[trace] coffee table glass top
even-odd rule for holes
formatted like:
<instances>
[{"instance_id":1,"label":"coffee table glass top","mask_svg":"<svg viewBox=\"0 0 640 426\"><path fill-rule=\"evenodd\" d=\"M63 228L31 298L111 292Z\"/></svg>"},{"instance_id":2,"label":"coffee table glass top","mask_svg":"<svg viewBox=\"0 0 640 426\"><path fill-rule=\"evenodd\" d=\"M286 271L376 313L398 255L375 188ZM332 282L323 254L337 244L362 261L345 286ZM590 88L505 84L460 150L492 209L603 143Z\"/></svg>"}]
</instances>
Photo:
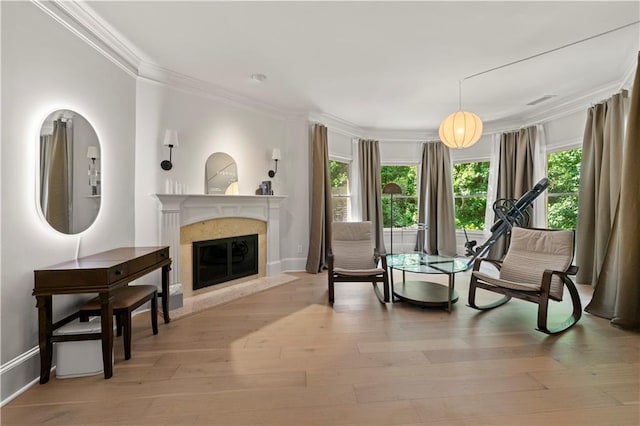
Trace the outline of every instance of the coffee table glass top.
<instances>
[{"instance_id":1,"label":"coffee table glass top","mask_svg":"<svg viewBox=\"0 0 640 426\"><path fill-rule=\"evenodd\" d=\"M392 268L409 272L429 274L453 274L468 270L470 267L465 260L458 258L440 255L433 255L417 253L403 253L401 254L390 254L386 256L387 265Z\"/></svg>"}]
</instances>

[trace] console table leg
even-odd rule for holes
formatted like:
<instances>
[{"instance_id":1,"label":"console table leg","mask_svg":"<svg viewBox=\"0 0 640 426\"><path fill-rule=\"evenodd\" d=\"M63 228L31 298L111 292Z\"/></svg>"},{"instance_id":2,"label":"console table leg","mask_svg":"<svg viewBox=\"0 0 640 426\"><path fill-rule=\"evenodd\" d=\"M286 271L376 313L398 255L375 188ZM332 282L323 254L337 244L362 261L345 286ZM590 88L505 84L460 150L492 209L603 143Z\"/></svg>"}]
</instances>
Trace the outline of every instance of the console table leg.
<instances>
[{"instance_id":1,"label":"console table leg","mask_svg":"<svg viewBox=\"0 0 640 426\"><path fill-rule=\"evenodd\" d=\"M108 292L101 292L99 295L101 306L101 323L102 345L102 349L104 373L104 378L107 379L113 376L113 308L112 303L114 297Z\"/></svg>"},{"instance_id":2,"label":"console table leg","mask_svg":"<svg viewBox=\"0 0 640 426\"><path fill-rule=\"evenodd\" d=\"M51 341L52 333L52 295L47 296L36 296L38 312L39 332L40 367L40 383L43 384L49 382L52 360L52 353L53 345Z\"/></svg>"},{"instance_id":3,"label":"console table leg","mask_svg":"<svg viewBox=\"0 0 640 426\"><path fill-rule=\"evenodd\" d=\"M169 312L170 308L170 302L169 277L170 265L162 266L162 304L163 318L165 323L170 323L170 316Z\"/></svg>"}]
</instances>

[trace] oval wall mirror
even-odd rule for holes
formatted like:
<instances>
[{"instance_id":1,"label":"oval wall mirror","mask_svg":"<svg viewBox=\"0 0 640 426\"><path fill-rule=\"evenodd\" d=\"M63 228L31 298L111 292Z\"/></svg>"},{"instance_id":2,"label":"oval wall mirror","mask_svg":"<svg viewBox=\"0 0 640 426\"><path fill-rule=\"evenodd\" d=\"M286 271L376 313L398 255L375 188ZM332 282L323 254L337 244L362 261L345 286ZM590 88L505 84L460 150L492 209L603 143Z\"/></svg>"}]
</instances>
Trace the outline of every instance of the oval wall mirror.
<instances>
[{"instance_id":1,"label":"oval wall mirror","mask_svg":"<svg viewBox=\"0 0 640 426\"><path fill-rule=\"evenodd\" d=\"M215 194L238 195L237 164L229 154L219 152L213 154L207 159L205 167L205 186L207 194Z\"/></svg>"},{"instance_id":2,"label":"oval wall mirror","mask_svg":"<svg viewBox=\"0 0 640 426\"><path fill-rule=\"evenodd\" d=\"M64 234L77 234L91 226L97 217L101 203L101 181L100 144L94 128L82 115L70 110L57 110L49 115L42 124L40 133L38 170L39 176L39 204L43 217L52 228Z\"/></svg>"}]
</instances>

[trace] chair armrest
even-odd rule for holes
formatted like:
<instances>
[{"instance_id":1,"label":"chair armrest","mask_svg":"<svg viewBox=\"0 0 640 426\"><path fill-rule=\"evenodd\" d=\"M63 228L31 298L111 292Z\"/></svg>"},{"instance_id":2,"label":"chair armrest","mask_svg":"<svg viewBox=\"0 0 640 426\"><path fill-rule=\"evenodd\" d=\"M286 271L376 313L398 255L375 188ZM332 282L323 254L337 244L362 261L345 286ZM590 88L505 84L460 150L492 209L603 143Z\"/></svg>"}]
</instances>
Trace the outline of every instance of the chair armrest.
<instances>
[{"instance_id":1,"label":"chair armrest","mask_svg":"<svg viewBox=\"0 0 640 426\"><path fill-rule=\"evenodd\" d=\"M566 272L564 273L567 275L576 275L578 271L579 267L575 265L570 265Z\"/></svg>"},{"instance_id":2,"label":"chair armrest","mask_svg":"<svg viewBox=\"0 0 640 426\"><path fill-rule=\"evenodd\" d=\"M502 265L502 261L500 260L496 260L484 258L476 258L473 265L473 271L479 271L481 263L485 262L489 263L493 265L499 270L500 270Z\"/></svg>"},{"instance_id":3,"label":"chair armrest","mask_svg":"<svg viewBox=\"0 0 640 426\"><path fill-rule=\"evenodd\" d=\"M380 261L381 261L383 269L387 269L386 253L380 254L377 247L374 247L374 260L377 266L379 260Z\"/></svg>"}]
</instances>

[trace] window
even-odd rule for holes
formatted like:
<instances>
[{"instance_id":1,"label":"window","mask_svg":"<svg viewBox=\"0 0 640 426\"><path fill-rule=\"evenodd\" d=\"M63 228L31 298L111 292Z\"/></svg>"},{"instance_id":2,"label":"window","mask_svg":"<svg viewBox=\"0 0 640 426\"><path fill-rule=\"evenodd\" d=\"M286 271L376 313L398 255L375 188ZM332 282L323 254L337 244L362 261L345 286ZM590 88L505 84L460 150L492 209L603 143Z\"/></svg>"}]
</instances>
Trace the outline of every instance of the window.
<instances>
[{"instance_id":1,"label":"window","mask_svg":"<svg viewBox=\"0 0 640 426\"><path fill-rule=\"evenodd\" d=\"M549 153L547 157L547 175L550 183L547 192L548 226L553 229L575 229L577 222L579 181L580 181L581 147L567 150Z\"/></svg>"},{"instance_id":2,"label":"window","mask_svg":"<svg viewBox=\"0 0 640 426\"><path fill-rule=\"evenodd\" d=\"M481 230L485 229L485 212L486 212L488 180L489 176L490 162L480 162L458 163L453 165L453 184L455 207L455 213L456 229Z\"/></svg>"},{"instance_id":3,"label":"window","mask_svg":"<svg viewBox=\"0 0 640 426\"><path fill-rule=\"evenodd\" d=\"M349 189L350 163L332 160L329 161L330 170L331 192L333 211L333 222L343 222L349 220L351 212L351 198Z\"/></svg>"},{"instance_id":4,"label":"window","mask_svg":"<svg viewBox=\"0 0 640 426\"><path fill-rule=\"evenodd\" d=\"M388 183L396 183L402 188L402 195L393 195L393 223L394 227L415 227L417 224L418 213L417 204L417 166L413 165L402 165L398 166L381 166L381 181L382 189ZM391 227L391 196L383 194L382 200L383 220L384 227Z\"/></svg>"}]
</instances>

